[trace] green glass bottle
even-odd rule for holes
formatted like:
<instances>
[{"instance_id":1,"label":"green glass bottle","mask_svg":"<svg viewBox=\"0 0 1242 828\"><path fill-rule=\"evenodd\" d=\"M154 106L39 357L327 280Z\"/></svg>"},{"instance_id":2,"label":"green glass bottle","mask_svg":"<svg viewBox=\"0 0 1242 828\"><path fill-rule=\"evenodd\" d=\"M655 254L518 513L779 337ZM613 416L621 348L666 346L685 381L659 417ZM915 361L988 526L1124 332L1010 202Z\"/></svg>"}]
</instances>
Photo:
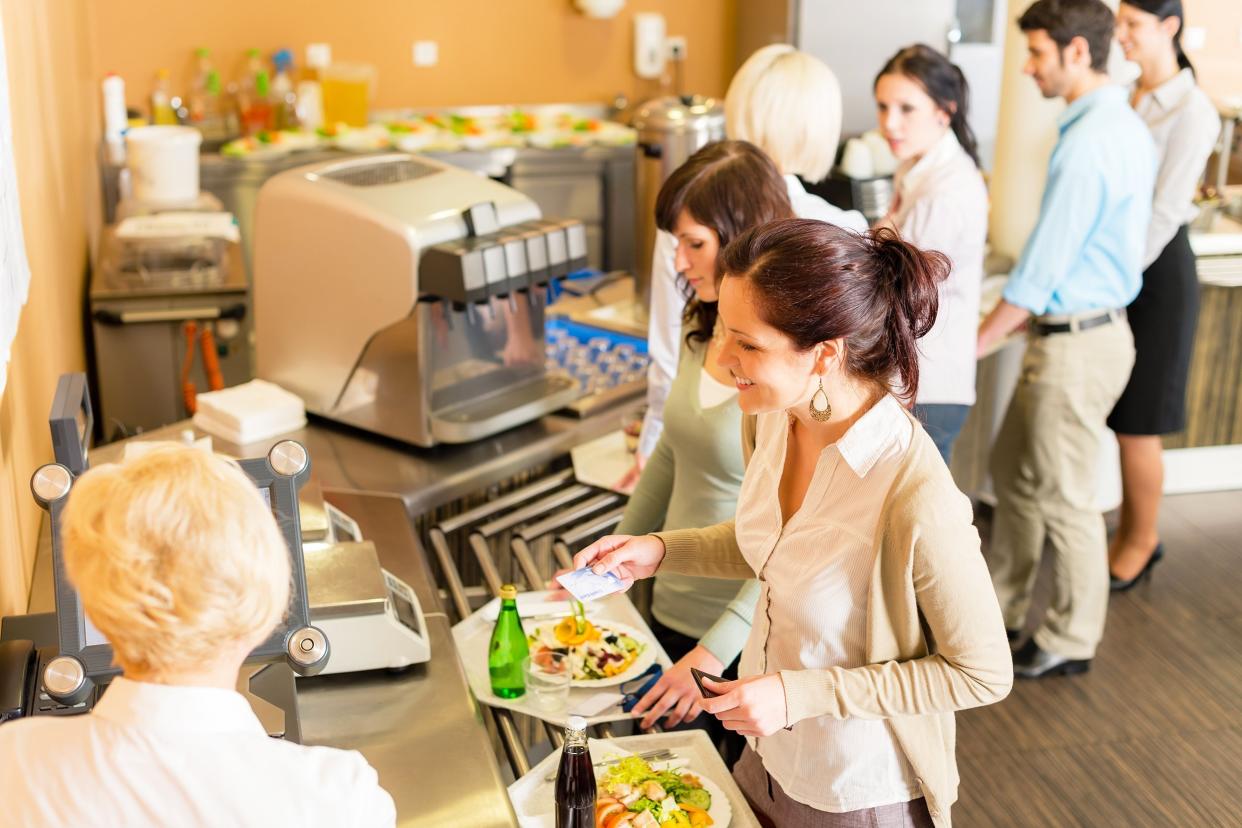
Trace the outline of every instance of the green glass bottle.
<instances>
[{"instance_id":1,"label":"green glass bottle","mask_svg":"<svg viewBox=\"0 0 1242 828\"><path fill-rule=\"evenodd\" d=\"M513 584L506 584L501 589L501 608L490 641L488 657L488 665L492 691L499 697L509 699L520 697L526 692L523 672L523 661L529 654L527 638L522 626L516 603L517 590Z\"/></svg>"}]
</instances>

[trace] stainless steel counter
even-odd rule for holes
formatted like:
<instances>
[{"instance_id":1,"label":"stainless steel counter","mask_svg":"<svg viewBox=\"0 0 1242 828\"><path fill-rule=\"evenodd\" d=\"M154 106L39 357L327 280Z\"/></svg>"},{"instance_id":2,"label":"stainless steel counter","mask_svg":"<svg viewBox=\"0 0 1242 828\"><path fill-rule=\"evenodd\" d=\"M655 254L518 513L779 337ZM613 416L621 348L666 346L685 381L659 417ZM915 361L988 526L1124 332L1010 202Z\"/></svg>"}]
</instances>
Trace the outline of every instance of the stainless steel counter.
<instances>
[{"instance_id":1,"label":"stainless steel counter","mask_svg":"<svg viewBox=\"0 0 1242 828\"><path fill-rule=\"evenodd\" d=\"M551 416L471 444L443 445L427 450L369 435L338 424L316 420L302 429L248 445L231 444L213 437L215 450L238 457L262 457L278 440L293 439L303 443L311 453L312 477L327 489L400 496L411 519L522 471L566 455L572 447L620 428L623 415L636 411L645 400L639 396L586 419ZM188 429L198 437L206 435L187 420L143 434L141 439L176 439ZM92 455L106 459L112 446L105 446Z\"/></svg>"},{"instance_id":2,"label":"stainless steel counter","mask_svg":"<svg viewBox=\"0 0 1242 828\"><path fill-rule=\"evenodd\" d=\"M393 796L401 826L513 826L516 819L477 703L472 696L456 654L448 620L441 607L432 576L400 499L391 496L365 495L327 489L324 498L357 520L366 537L375 543L382 566L411 585L425 613L432 651L432 660L395 675L378 672L299 679L297 695L304 743L359 750L378 771L380 782Z\"/></svg>"}]
</instances>

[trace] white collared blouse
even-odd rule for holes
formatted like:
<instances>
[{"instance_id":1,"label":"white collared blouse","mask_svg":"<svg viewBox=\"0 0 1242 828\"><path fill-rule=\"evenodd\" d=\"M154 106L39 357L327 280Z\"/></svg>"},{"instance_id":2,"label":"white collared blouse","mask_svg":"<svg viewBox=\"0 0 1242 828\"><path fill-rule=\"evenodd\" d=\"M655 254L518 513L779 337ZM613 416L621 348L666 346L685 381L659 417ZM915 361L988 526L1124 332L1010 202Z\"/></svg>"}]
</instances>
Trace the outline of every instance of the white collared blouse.
<instances>
[{"instance_id":1,"label":"white collared blouse","mask_svg":"<svg viewBox=\"0 0 1242 828\"><path fill-rule=\"evenodd\" d=\"M9 828L100 825L140 828L166 826L227 826L256 825L347 826L386 828L395 824L394 800L378 783L377 773L358 752L300 745L270 737L241 694L218 688L173 686L131 681L116 677L89 715L29 717L0 727L0 823Z\"/></svg>"},{"instance_id":2,"label":"white collared blouse","mask_svg":"<svg viewBox=\"0 0 1242 828\"><path fill-rule=\"evenodd\" d=\"M922 249L942 252L952 260L952 271L940 286L938 315L932 330L919 341L920 377L916 403L973 405L975 397L976 345L988 219L988 196L983 176L950 129L918 162L902 162L894 178L895 197L889 213L881 222L897 230L901 236Z\"/></svg>"},{"instance_id":3,"label":"white collared blouse","mask_svg":"<svg viewBox=\"0 0 1242 828\"><path fill-rule=\"evenodd\" d=\"M1160 254L1181 227L1197 217L1199 209L1193 202L1197 186L1221 129L1221 120L1209 97L1197 85L1191 69L1182 69L1178 74L1138 100L1135 110L1152 131L1159 157L1152 212L1142 265L1145 270Z\"/></svg>"},{"instance_id":4,"label":"white collared blouse","mask_svg":"<svg viewBox=\"0 0 1242 828\"><path fill-rule=\"evenodd\" d=\"M749 639L742 653L738 674L742 677L780 672L861 667L867 663L867 619L869 590L878 552L876 544L881 511L913 435L912 423L896 399L888 394L861 417L836 443L823 449L799 510L784 522L778 495L788 436L788 415L782 411L758 415L756 444L739 497L735 528L739 550L759 579L760 594ZM791 798L818 810L838 813L908 801L922 795L913 771L887 720L821 716L797 721L792 728L750 742L763 759L765 769Z\"/></svg>"}]
</instances>

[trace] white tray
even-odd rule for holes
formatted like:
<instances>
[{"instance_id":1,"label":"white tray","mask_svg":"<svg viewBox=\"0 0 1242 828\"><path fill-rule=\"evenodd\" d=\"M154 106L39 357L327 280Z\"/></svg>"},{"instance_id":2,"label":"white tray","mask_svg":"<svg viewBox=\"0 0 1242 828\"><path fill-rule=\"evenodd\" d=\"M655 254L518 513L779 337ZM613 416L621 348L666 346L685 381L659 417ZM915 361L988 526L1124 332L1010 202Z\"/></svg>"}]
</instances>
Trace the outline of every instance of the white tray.
<instances>
[{"instance_id":1,"label":"white tray","mask_svg":"<svg viewBox=\"0 0 1242 828\"><path fill-rule=\"evenodd\" d=\"M677 755L678 760L672 764L685 767L724 794L731 812L728 828L757 828L758 823L711 741L704 731L693 730L612 738L608 740L590 739L590 747L593 761L601 761L611 756L632 754L664 747ZM554 773L560 757L559 751L554 751L525 775L508 787L509 795L522 828L554 828L553 804L554 783L546 781L546 777ZM720 794L713 789L713 797Z\"/></svg>"},{"instance_id":2,"label":"white tray","mask_svg":"<svg viewBox=\"0 0 1242 828\"><path fill-rule=\"evenodd\" d=\"M578 481L599 488L627 495L632 492L632 486L628 489L620 488L617 484L621 481L634 465L634 455L627 450L625 432L619 429L588 442L574 447L571 451L571 455L575 476Z\"/></svg>"},{"instance_id":3,"label":"white tray","mask_svg":"<svg viewBox=\"0 0 1242 828\"><path fill-rule=\"evenodd\" d=\"M571 687L565 709L550 712L539 708L527 695L514 699L504 699L492 694L487 665L487 650L497 614L499 598L495 599L452 628L457 651L471 688L477 700L486 705L513 710L563 727L570 713L583 701L601 692L618 692L617 686ZM626 595L616 594L587 604L587 616L593 620L619 622L637 630L645 636L655 655L655 662L666 670L672 665L670 660L645 621ZM542 610L550 599L551 591L535 591L518 595L519 613L526 606ZM616 706L586 720L590 725L635 718Z\"/></svg>"}]
</instances>

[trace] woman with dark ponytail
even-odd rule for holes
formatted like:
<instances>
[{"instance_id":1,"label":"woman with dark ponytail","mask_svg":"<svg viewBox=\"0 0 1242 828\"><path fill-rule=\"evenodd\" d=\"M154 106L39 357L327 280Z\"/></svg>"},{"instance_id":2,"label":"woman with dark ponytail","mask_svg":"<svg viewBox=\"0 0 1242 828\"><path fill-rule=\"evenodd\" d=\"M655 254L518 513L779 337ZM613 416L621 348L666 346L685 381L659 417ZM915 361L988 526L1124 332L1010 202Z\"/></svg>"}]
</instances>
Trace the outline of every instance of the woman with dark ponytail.
<instances>
[{"instance_id":1,"label":"woman with dark ponytail","mask_svg":"<svg viewBox=\"0 0 1242 828\"><path fill-rule=\"evenodd\" d=\"M1142 290L1126 311L1135 341L1135 362L1129 382L1107 421L1119 439L1123 489L1120 523L1108 549L1113 590L1124 590L1134 586L1164 556L1156 528L1163 480L1161 435L1185 428L1185 394L1199 305L1199 289L1195 258L1189 243L1188 224L1199 212L1192 199L1222 124L1210 99L1196 84L1194 70L1179 44L1184 22L1181 0L1122 0L1117 13L1117 36L1127 59L1138 63L1141 73L1131 92L1131 104L1151 129L1159 154L1154 199L1143 259Z\"/></svg>"},{"instance_id":2,"label":"woman with dark ponytail","mask_svg":"<svg viewBox=\"0 0 1242 828\"><path fill-rule=\"evenodd\" d=\"M943 55L925 44L900 49L885 65L875 80L874 91L880 129L900 163L895 175L895 198L883 222L920 248L946 253L952 265L950 276L939 285L940 310L937 322L920 344L922 379L914 410L948 463L952 446L975 399L976 337L988 216L987 191L980 171L976 141L967 119L969 90L961 70Z\"/></svg>"},{"instance_id":3,"label":"woman with dark ponytail","mask_svg":"<svg viewBox=\"0 0 1242 828\"><path fill-rule=\"evenodd\" d=\"M784 219L744 231L724 250L718 310L727 335L718 360L736 379L747 465L734 519L708 528L604 538L577 554L573 564L614 573L626 581L668 571L728 578L759 578L760 594L736 681L703 681L713 696L698 703L727 728L750 738L733 773L761 825L824 828L861 825L948 826L957 788L953 712L1001 700L1014 679L1008 642L967 499L957 489L933 441L902 403L920 393L919 339L934 327L949 259L917 248L886 227L860 235L814 219Z\"/></svg>"}]
</instances>

